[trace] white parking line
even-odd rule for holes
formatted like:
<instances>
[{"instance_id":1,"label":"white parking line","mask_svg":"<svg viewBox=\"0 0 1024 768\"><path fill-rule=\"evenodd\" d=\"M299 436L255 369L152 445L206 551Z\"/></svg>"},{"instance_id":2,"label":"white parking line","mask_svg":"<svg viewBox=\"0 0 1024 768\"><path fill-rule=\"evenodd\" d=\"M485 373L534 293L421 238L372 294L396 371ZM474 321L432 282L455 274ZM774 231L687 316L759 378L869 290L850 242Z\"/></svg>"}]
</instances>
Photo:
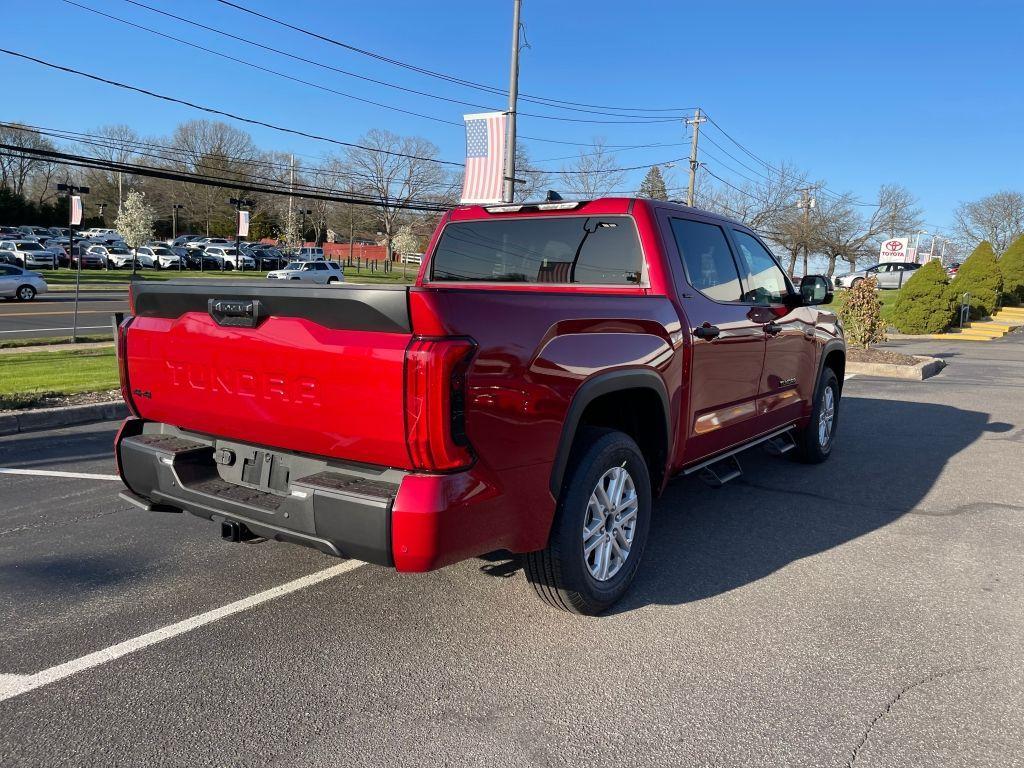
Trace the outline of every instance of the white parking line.
<instances>
[{"instance_id":1,"label":"white parking line","mask_svg":"<svg viewBox=\"0 0 1024 768\"><path fill-rule=\"evenodd\" d=\"M853 378L857 376L857 374L853 373L855 374L845 374L844 377L844 381Z\"/></svg>"},{"instance_id":2,"label":"white parking line","mask_svg":"<svg viewBox=\"0 0 1024 768\"><path fill-rule=\"evenodd\" d=\"M18 469L12 468L0 468L0 474L56 477L78 479L105 480L110 481L121 481L118 475L86 473L71 472L52 470Z\"/></svg>"},{"instance_id":3,"label":"white parking line","mask_svg":"<svg viewBox=\"0 0 1024 768\"><path fill-rule=\"evenodd\" d=\"M70 331L75 330L71 327L64 328L47 328L23 329L0 331L0 334L25 333L59 331ZM108 329L112 328L110 324L99 326L78 326L79 331L85 330Z\"/></svg>"},{"instance_id":4,"label":"white parking line","mask_svg":"<svg viewBox=\"0 0 1024 768\"><path fill-rule=\"evenodd\" d=\"M347 560L342 563L223 606L72 660L31 675L0 674L0 702L12 698L130 654L237 613L250 609L268 601L317 584L355 569L366 563L356 560Z\"/></svg>"}]
</instances>

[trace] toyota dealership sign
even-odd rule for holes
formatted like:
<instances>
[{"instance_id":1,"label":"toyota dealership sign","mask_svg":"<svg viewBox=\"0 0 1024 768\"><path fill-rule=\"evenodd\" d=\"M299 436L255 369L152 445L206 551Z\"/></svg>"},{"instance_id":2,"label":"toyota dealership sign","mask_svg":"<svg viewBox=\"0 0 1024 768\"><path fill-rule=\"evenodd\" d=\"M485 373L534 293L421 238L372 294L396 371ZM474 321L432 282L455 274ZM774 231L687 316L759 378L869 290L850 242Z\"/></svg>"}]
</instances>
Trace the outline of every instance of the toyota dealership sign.
<instances>
[{"instance_id":1,"label":"toyota dealership sign","mask_svg":"<svg viewBox=\"0 0 1024 768\"><path fill-rule=\"evenodd\" d=\"M883 242L880 247L879 258L879 262L904 262L910 260L909 249L909 238L892 238Z\"/></svg>"}]
</instances>

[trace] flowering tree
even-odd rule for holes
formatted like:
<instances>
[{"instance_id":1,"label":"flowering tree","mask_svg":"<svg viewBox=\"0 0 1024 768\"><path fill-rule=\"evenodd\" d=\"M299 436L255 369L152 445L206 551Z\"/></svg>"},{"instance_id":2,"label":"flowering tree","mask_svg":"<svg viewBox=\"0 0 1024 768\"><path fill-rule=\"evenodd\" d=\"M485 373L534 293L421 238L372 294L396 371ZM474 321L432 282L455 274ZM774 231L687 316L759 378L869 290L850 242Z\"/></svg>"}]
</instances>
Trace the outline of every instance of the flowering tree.
<instances>
[{"instance_id":1,"label":"flowering tree","mask_svg":"<svg viewBox=\"0 0 1024 768\"><path fill-rule=\"evenodd\" d=\"M153 234L155 213L153 209L145 200L145 194L134 190L130 190L115 220L115 228L126 244L133 249L133 256L132 269L134 274L137 267L137 248L152 238Z\"/></svg>"}]
</instances>

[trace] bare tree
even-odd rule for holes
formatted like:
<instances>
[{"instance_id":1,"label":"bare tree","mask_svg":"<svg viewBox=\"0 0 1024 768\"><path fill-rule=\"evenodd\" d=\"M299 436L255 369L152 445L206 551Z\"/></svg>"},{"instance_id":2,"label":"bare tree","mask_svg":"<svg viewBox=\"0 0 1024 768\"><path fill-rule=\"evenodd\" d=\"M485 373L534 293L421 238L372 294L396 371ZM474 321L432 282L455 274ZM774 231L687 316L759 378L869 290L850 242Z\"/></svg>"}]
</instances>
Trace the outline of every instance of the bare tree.
<instances>
[{"instance_id":1,"label":"bare tree","mask_svg":"<svg viewBox=\"0 0 1024 768\"><path fill-rule=\"evenodd\" d=\"M5 150L0 157L0 186L6 187L16 195L23 196L27 194L31 178L49 163L35 155L19 151L19 149L51 150L55 148L52 142L34 130L19 124L0 125L0 143L16 147L16 149Z\"/></svg>"},{"instance_id":2,"label":"bare tree","mask_svg":"<svg viewBox=\"0 0 1024 768\"><path fill-rule=\"evenodd\" d=\"M516 176L518 180L514 187L514 194L513 198L515 202L523 202L541 199L551 185L550 176L545 170L532 168L532 164L527 150L522 143L517 142L516 149Z\"/></svg>"},{"instance_id":3,"label":"bare tree","mask_svg":"<svg viewBox=\"0 0 1024 768\"><path fill-rule=\"evenodd\" d=\"M827 275L833 276L837 259L845 259L854 270L859 259L877 254L880 242L889 237L918 230L921 225L921 212L914 197L906 188L896 185L883 185L879 191L876 203L869 207L859 203L851 193L834 196L820 196L818 206L818 225L816 229L817 249L828 258Z\"/></svg>"},{"instance_id":4,"label":"bare tree","mask_svg":"<svg viewBox=\"0 0 1024 768\"><path fill-rule=\"evenodd\" d=\"M393 241L403 217L405 205L418 200L447 198L451 190L451 182L443 165L434 161L439 155L439 149L428 140L417 137L403 137L385 130L373 129L358 141L363 147L350 147L345 156L345 168L356 178L366 194L375 201L378 223L383 234L389 261L393 253Z\"/></svg>"},{"instance_id":5,"label":"bare tree","mask_svg":"<svg viewBox=\"0 0 1024 768\"><path fill-rule=\"evenodd\" d=\"M241 197L247 195L247 187L253 178L264 176L258 163L262 155L247 133L225 123L200 120L193 120L178 125L168 143L173 152L167 162L168 167L190 173L230 180L238 185L234 190L188 183L182 186L191 219L205 222L206 235L215 226L226 233L234 229L235 214L228 201L229 197Z\"/></svg>"},{"instance_id":6,"label":"bare tree","mask_svg":"<svg viewBox=\"0 0 1024 768\"><path fill-rule=\"evenodd\" d=\"M141 159L140 152L140 137L131 127L121 124L100 127L94 131L92 137L79 145L78 150L83 155L114 163L123 164L137 162ZM119 171L91 169L89 173L90 186L95 188L91 194L116 201L118 210L122 207L128 187L139 186L139 177Z\"/></svg>"},{"instance_id":7,"label":"bare tree","mask_svg":"<svg viewBox=\"0 0 1024 768\"><path fill-rule=\"evenodd\" d=\"M954 226L956 238L964 251L969 252L983 240L989 241L997 255L1001 255L1017 237L1024 233L1024 194L1012 191L1001 191L972 202L962 203L954 210Z\"/></svg>"},{"instance_id":8,"label":"bare tree","mask_svg":"<svg viewBox=\"0 0 1024 768\"><path fill-rule=\"evenodd\" d=\"M568 190L572 195L581 199L592 199L604 196L621 187L627 174L619 168L618 160L613 153L608 152L603 138L594 138L591 151L580 153L577 159L563 169L563 176Z\"/></svg>"}]
</instances>

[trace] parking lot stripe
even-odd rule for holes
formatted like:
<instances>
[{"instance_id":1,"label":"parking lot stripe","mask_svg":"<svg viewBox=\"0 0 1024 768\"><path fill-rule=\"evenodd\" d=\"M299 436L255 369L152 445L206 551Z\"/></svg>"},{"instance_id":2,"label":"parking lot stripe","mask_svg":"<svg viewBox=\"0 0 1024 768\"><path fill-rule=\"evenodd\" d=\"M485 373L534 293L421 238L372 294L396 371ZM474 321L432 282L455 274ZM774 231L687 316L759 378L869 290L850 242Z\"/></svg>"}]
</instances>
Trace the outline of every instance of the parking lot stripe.
<instances>
[{"instance_id":1,"label":"parking lot stripe","mask_svg":"<svg viewBox=\"0 0 1024 768\"><path fill-rule=\"evenodd\" d=\"M120 481L119 475L71 472L52 470L38 470L7 468L0 468L0 474L39 476L97 480Z\"/></svg>"},{"instance_id":2,"label":"parking lot stripe","mask_svg":"<svg viewBox=\"0 0 1024 768\"><path fill-rule=\"evenodd\" d=\"M0 702L9 699L104 664L237 613L250 609L268 601L320 583L365 565L361 560L347 560L342 563L203 613L31 675L0 674Z\"/></svg>"},{"instance_id":3,"label":"parking lot stripe","mask_svg":"<svg viewBox=\"0 0 1024 768\"><path fill-rule=\"evenodd\" d=\"M41 332L64 331L70 331L75 330L71 327L64 327L62 328L47 328L23 329L0 331L0 334L26 333ZM79 326L78 331L86 330L107 329L108 331L111 327L108 323L107 325L97 326Z\"/></svg>"}]
</instances>

